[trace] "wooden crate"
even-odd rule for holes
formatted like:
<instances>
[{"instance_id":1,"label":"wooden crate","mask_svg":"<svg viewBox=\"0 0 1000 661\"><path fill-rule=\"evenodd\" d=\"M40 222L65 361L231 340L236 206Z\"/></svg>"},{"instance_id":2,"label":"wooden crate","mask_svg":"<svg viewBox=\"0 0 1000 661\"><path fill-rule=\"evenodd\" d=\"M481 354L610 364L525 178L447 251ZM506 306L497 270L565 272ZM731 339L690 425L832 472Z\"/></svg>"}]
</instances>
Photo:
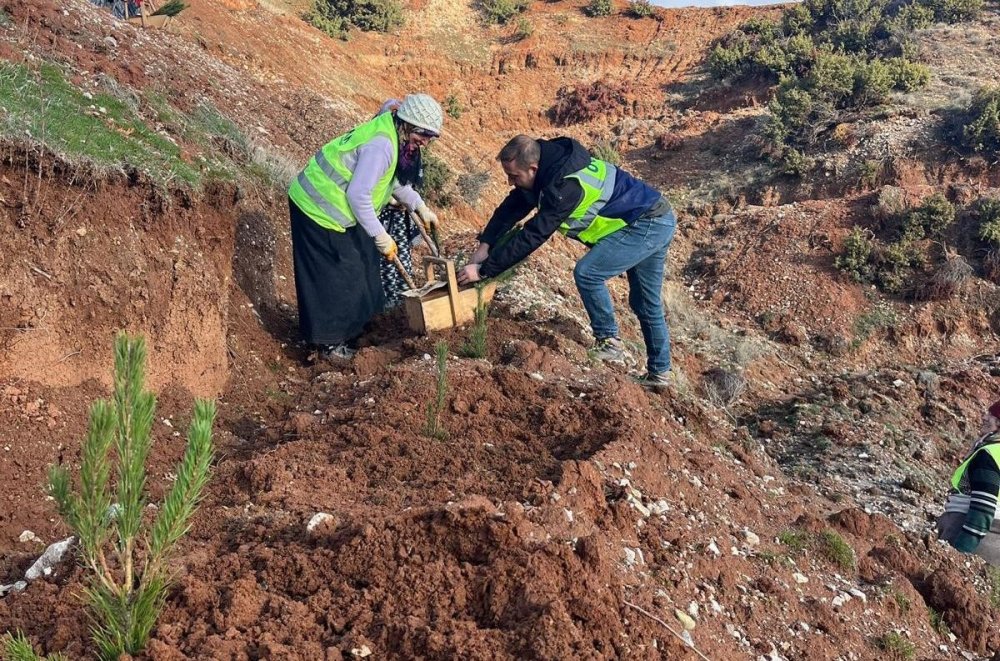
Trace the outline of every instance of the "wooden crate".
<instances>
[{"instance_id":1,"label":"wooden crate","mask_svg":"<svg viewBox=\"0 0 1000 661\"><path fill-rule=\"evenodd\" d=\"M427 279L427 284L417 290L404 293L406 314L411 329L422 334L454 327L473 321L476 307L479 299L475 285L459 289L457 281L454 261L435 257L424 257ZM482 289L482 298L485 303L491 300L496 290L496 282L487 282ZM435 267L444 269L445 280L436 280Z\"/></svg>"}]
</instances>

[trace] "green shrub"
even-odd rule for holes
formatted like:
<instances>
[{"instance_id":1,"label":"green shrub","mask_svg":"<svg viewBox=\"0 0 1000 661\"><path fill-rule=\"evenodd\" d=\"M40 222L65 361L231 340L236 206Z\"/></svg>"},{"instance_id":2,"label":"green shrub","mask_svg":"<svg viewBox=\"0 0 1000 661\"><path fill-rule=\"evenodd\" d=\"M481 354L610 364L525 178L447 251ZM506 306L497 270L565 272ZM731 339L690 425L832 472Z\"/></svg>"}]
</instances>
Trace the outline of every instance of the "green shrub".
<instances>
[{"instance_id":1,"label":"green shrub","mask_svg":"<svg viewBox=\"0 0 1000 661\"><path fill-rule=\"evenodd\" d=\"M905 92L911 92L925 87L930 79L930 71L928 67L922 64L914 62L902 57L889 58L885 63L888 68L893 88Z\"/></svg>"},{"instance_id":2,"label":"green shrub","mask_svg":"<svg viewBox=\"0 0 1000 661\"><path fill-rule=\"evenodd\" d=\"M454 202L454 191L453 186L455 178L454 172L448 167L446 163L428 150L424 149L422 161L424 178L423 183L424 197L430 202L442 207L449 207Z\"/></svg>"},{"instance_id":3,"label":"green shrub","mask_svg":"<svg viewBox=\"0 0 1000 661\"><path fill-rule=\"evenodd\" d=\"M790 147L783 150L780 162L782 173L794 177L801 177L808 173L813 167L813 161L800 151Z\"/></svg>"},{"instance_id":4,"label":"green shrub","mask_svg":"<svg viewBox=\"0 0 1000 661\"><path fill-rule=\"evenodd\" d=\"M790 35L798 35L811 34L813 31L813 16L804 4L796 4L788 9L783 13L781 22L783 33Z\"/></svg>"},{"instance_id":5,"label":"green shrub","mask_svg":"<svg viewBox=\"0 0 1000 661\"><path fill-rule=\"evenodd\" d=\"M445 98L444 105L444 109L448 116L458 120L464 112L464 107L463 107L455 94L450 94Z\"/></svg>"},{"instance_id":6,"label":"green shrub","mask_svg":"<svg viewBox=\"0 0 1000 661\"><path fill-rule=\"evenodd\" d=\"M778 541L782 544L788 547L790 555L795 556L799 555L805 551L809 545L809 537L806 532L790 529L782 532L778 535Z\"/></svg>"},{"instance_id":7,"label":"green shrub","mask_svg":"<svg viewBox=\"0 0 1000 661\"><path fill-rule=\"evenodd\" d=\"M875 59L866 62L862 61L856 62L854 88L851 99L853 104L860 107L864 107L881 103L885 101L894 86L894 81L890 67L882 60Z\"/></svg>"},{"instance_id":8,"label":"green shrub","mask_svg":"<svg viewBox=\"0 0 1000 661\"><path fill-rule=\"evenodd\" d=\"M844 242L844 251L835 258L835 267L847 273L857 282L863 283L870 282L872 278L871 258L873 253L873 245L867 233L859 227L855 226Z\"/></svg>"},{"instance_id":9,"label":"green shrub","mask_svg":"<svg viewBox=\"0 0 1000 661\"><path fill-rule=\"evenodd\" d=\"M891 0L806 0L803 4L812 17L812 34L835 47L840 48L850 53L873 52L877 49L879 39L885 35L885 23L889 17L888 7Z\"/></svg>"},{"instance_id":10,"label":"green shrub","mask_svg":"<svg viewBox=\"0 0 1000 661\"><path fill-rule=\"evenodd\" d=\"M987 153L995 155L1000 153L1000 87L981 88L974 96L967 112L969 118L963 130L963 137L965 145L974 151Z\"/></svg>"},{"instance_id":11,"label":"green shrub","mask_svg":"<svg viewBox=\"0 0 1000 661\"><path fill-rule=\"evenodd\" d=\"M880 305L857 317L853 325L853 336L850 347L856 349L869 339L874 333L895 326L898 318L892 308L885 305Z\"/></svg>"},{"instance_id":12,"label":"green shrub","mask_svg":"<svg viewBox=\"0 0 1000 661\"><path fill-rule=\"evenodd\" d=\"M913 285L914 269L923 266L925 262L925 256L912 241L904 240L886 245L881 247L874 257L876 281L884 291L894 294L901 294Z\"/></svg>"},{"instance_id":13,"label":"green shrub","mask_svg":"<svg viewBox=\"0 0 1000 661\"><path fill-rule=\"evenodd\" d=\"M80 554L89 573L89 585L84 591L92 610L92 635L101 659L117 659L124 654L137 655L143 648L164 605L171 580L170 557L178 541L187 533L191 517L199 505L212 461L212 425L216 414L213 401L196 400L185 451L173 482L151 525L145 523L147 509L146 488L146 464L151 446L155 406L154 394L144 391L146 352L144 340L121 334L116 338L113 399L95 401L90 410L90 423L81 454L79 493L72 490L69 472L62 465L50 468L50 492L64 520L80 541ZM110 491L111 475L117 477L117 492Z\"/></svg>"},{"instance_id":14,"label":"green shrub","mask_svg":"<svg viewBox=\"0 0 1000 661\"><path fill-rule=\"evenodd\" d=\"M977 235L982 240L992 244L995 248L1000 248L1000 199L992 198L983 198L979 203L977 212L978 216L979 224Z\"/></svg>"},{"instance_id":15,"label":"green shrub","mask_svg":"<svg viewBox=\"0 0 1000 661\"><path fill-rule=\"evenodd\" d=\"M906 660L914 659L916 655L916 646L898 632L889 632L876 639L875 644L879 649L895 656L896 658Z\"/></svg>"},{"instance_id":16,"label":"green shrub","mask_svg":"<svg viewBox=\"0 0 1000 661\"><path fill-rule=\"evenodd\" d=\"M929 606L927 608L929 621L932 628L941 636L947 636L951 633L942 613Z\"/></svg>"},{"instance_id":17,"label":"green shrub","mask_svg":"<svg viewBox=\"0 0 1000 661\"><path fill-rule=\"evenodd\" d=\"M621 153L609 142L605 141L599 141L590 150L591 155L595 158L614 165L621 165Z\"/></svg>"},{"instance_id":18,"label":"green shrub","mask_svg":"<svg viewBox=\"0 0 1000 661\"><path fill-rule=\"evenodd\" d=\"M934 23L935 17L935 13L933 9L924 4L917 2L912 2L902 6L897 14L892 21L892 26L893 32L900 33L908 33L917 30L925 29L929 27Z\"/></svg>"},{"instance_id":19,"label":"green shrub","mask_svg":"<svg viewBox=\"0 0 1000 661\"><path fill-rule=\"evenodd\" d=\"M305 19L329 35L342 38L349 27L353 26L365 31L387 32L404 24L402 7L399 0L316 0Z\"/></svg>"},{"instance_id":20,"label":"green shrub","mask_svg":"<svg viewBox=\"0 0 1000 661\"><path fill-rule=\"evenodd\" d=\"M919 0L919 4L924 5L932 11L936 21L952 24L965 21L975 20L981 14L984 4L984 0Z\"/></svg>"},{"instance_id":21,"label":"green shrub","mask_svg":"<svg viewBox=\"0 0 1000 661\"><path fill-rule=\"evenodd\" d=\"M626 10L627 15L636 18L646 18L655 16L655 9L652 5L649 0L630 0Z\"/></svg>"},{"instance_id":22,"label":"green shrub","mask_svg":"<svg viewBox=\"0 0 1000 661\"><path fill-rule=\"evenodd\" d=\"M588 16L597 17L608 16L612 14L613 8L611 0L590 0L590 2L585 6L584 11Z\"/></svg>"},{"instance_id":23,"label":"green shrub","mask_svg":"<svg viewBox=\"0 0 1000 661\"><path fill-rule=\"evenodd\" d=\"M719 44L714 47L708 58L709 68L713 76L718 79L736 77L744 74L746 62L751 51L747 41L733 41L732 45L725 45Z\"/></svg>"},{"instance_id":24,"label":"green shrub","mask_svg":"<svg viewBox=\"0 0 1000 661\"><path fill-rule=\"evenodd\" d=\"M532 35L534 30L532 23L525 17L522 16L518 18L514 35L515 40L522 40L526 39Z\"/></svg>"},{"instance_id":25,"label":"green shrub","mask_svg":"<svg viewBox=\"0 0 1000 661\"><path fill-rule=\"evenodd\" d=\"M849 55L825 47L818 50L812 68L809 73L803 80L805 89L817 96L833 99L839 105L842 100L851 97L855 89L855 82L857 66L854 58Z\"/></svg>"},{"instance_id":26,"label":"green shrub","mask_svg":"<svg viewBox=\"0 0 1000 661\"><path fill-rule=\"evenodd\" d=\"M937 238L954 222L956 213L954 207L942 193L934 193L923 200L919 207L910 212L904 221L903 235L904 239L913 240L918 240L925 237Z\"/></svg>"},{"instance_id":27,"label":"green shrub","mask_svg":"<svg viewBox=\"0 0 1000 661\"><path fill-rule=\"evenodd\" d=\"M821 553L828 559L843 570L847 571L855 569L856 564L855 554L853 549L839 534L832 530L825 530L820 535L819 540Z\"/></svg>"},{"instance_id":28,"label":"green shrub","mask_svg":"<svg viewBox=\"0 0 1000 661\"><path fill-rule=\"evenodd\" d=\"M529 4L528 0L480 0L480 7L487 22L493 24L505 25L513 19L517 15L527 10Z\"/></svg>"}]
</instances>

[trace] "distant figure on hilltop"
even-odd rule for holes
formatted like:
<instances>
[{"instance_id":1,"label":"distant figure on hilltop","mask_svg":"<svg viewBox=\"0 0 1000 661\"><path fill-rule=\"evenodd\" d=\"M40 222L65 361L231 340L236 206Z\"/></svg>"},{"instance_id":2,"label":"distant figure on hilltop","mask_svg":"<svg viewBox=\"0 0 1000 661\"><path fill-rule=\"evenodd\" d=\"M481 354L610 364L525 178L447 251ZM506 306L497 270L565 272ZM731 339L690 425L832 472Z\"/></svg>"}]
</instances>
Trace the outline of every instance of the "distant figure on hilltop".
<instances>
[{"instance_id":1,"label":"distant figure on hilltop","mask_svg":"<svg viewBox=\"0 0 1000 661\"><path fill-rule=\"evenodd\" d=\"M953 489L945 505L945 512L937 521L939 536L961 552L978 554L993 566L1000 566L1000 522L995 518L1000 490L1000 400L987 409L982 422L981 436L953 475L951 481Z\"/></svg>"},{"instance_id":2,"label":"distant figure on hilltop","mask_svg":"<svg viewBox=\"0 0 1000 661\"><path fill-rule=\"evenodd\" d=\"M629 304L639 320L647 352L647 372L636 380L646 388L658 389L669 385L671 364L669 334L662 303L662 286L666 253L676 230L676 217L670 204L660 192L613 164L594 158L578 141L564 136L546 141L519 134L506 145L497 156L513 190L495 210L468 265L457 275L462 285L501 274L537 249L557 231L586 245L590 251L577 262L573 275L596 340L590 356L608 362L624 362L625 353L606 281L625 272L629 285ZM509 234L514 225L536 211L517 234Z\"/></svg>"},{"instance_id":3,"label":"distant figure on hilltop","mask_svg":"<svg viewBox=\"0 0 1000 661\"><path fill-rule=\"evenodd\" d=\"M388 262L397 262L398 245L377 217L393 196L428 225L436 224L438 218L411 187L399 185L408 178L404 173L416 161L414 154L440 135L443 123L442 108L427 94L407 94L396 110L382 113L322 146L292 182L288 192L300 334L305 341L317 347L324 358L351 358L357 349L353 344L373 316L383 310L386 301L380 274L380 254Z\"/></svg>"}]
</instances>

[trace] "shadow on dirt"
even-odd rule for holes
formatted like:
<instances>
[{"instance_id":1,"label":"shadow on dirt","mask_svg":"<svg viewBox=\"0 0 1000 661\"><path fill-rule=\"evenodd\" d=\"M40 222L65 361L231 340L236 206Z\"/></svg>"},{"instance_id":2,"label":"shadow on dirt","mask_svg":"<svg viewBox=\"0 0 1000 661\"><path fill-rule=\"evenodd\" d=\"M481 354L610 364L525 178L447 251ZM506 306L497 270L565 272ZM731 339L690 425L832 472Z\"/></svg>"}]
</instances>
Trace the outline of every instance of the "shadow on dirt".
<instances>
[{"instance_id":1,"label":"shadow on dirt","mask_svg":"<svg viewBox=\"0 0 1000 661\"><path fill-rule=\"evenodd\" d=\"M237 223L233 261L233 274L237 284L250 300L265 330L276 339L290 346L298 340L297 322L294 309L279 299L275 286L276 270L275 262L278 237L271 221L263 212L248 212L240 215Z\"/></svg>"}]
</instances>

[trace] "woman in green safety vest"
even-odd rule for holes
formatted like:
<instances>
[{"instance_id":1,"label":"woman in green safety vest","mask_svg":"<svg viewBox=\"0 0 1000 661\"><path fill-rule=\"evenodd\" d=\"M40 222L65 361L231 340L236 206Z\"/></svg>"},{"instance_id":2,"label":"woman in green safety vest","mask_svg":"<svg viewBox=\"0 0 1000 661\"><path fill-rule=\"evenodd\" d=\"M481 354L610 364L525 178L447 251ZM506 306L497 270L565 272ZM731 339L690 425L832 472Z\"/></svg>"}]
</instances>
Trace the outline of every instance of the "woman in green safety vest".
<instances>
[{"instance_id":1,"label":"woman in green safety vest","mask_svg":"<svg viewBox=\"0 0 1000 661\"><path fill-rule=\"evenodd\" d=\"M981 436L965 459L953 474L951 482L953 489L945 505L945 512L937 521L939 536L961 552L978 554L992 565L1000 566L1000 522L996 518L997 505L1000 492L1000 401L996 401L987 411L983 418Z\"/></svg>"},{"instance_id":2,"label":"woman in green safety vest","mask_svg":"<svg viewBox=\"0 0 1000 661\"><path fill-rule=\"evenodd\" d=\"M407 94L395 111L383 113L323 145L291 183L288 194L292 237L294 270L301 337L328 358L350 358L355 350L353 344L369 320L386 305L379 269L380 257L393 262L397 257L397 244L378 220L378 214L393 197L418 216L424 225L436 224L437 218L411 186L400 185L400 168L406 168L408 159L400 156L424 147L441 134L444 116L438 103L427 94Z\"/></svg>"}]
</instances>

